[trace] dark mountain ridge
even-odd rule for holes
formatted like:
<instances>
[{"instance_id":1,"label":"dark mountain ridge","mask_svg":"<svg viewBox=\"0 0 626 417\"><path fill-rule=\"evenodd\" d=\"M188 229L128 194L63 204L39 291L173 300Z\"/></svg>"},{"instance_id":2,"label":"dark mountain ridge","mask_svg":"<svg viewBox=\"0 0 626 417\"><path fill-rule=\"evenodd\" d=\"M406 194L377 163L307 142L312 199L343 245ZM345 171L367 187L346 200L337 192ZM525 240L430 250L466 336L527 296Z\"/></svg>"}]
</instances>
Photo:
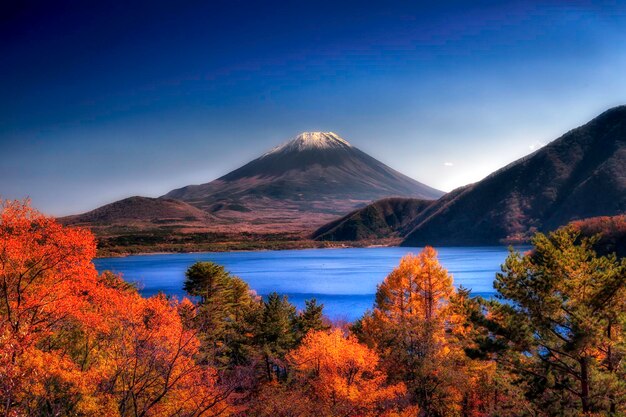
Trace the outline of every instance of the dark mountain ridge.
<instances>
[{"instance_id":1,"label":"dark mountain ridge","mask_svg":"<svg viewBox=\"0 0 626 417\"><path fill-rule=\"evenodd\" d=\"M527 242L534 232L552 230L573 221L601 216L614 216L626 213L626 106L620 106L607 111L581 127L572 130L546 146L498 170L479 182L456 189L414 212L403 210L399 200L387 208L395 217L403 219L390 229L383 219L390 214L376 202L319 228L313 236L320 240L366 240L374 238L404 237L403 246L440 245L492 245Z\"/></svg>"},{"instance_id":2,"label":"dark mountain ridge","mask_svg":"<svg viewBox=\"0 0 626 417\"><path fill-rule=\"evenodd\" d=\"M523 241L536 231L552 230L571 221L596 216L611 216L626 212L626 106L620 106L607 111L586 124L569 132L530 155L512 163L478 182L449 193L414 218L403 245L416 246L427 244L442 245L473 245Z\"/></svg>"}]
</instances>

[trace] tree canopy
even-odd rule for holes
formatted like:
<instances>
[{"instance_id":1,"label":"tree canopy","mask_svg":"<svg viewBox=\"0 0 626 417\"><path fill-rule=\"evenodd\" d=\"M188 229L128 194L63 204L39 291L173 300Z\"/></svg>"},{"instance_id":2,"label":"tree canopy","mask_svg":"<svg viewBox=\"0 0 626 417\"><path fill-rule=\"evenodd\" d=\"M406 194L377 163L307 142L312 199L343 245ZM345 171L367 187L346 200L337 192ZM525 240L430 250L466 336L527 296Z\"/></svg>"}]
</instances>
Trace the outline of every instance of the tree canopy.
<instances>
[{"instance_id":1,"label":"tree canopy","mask_svg":"<svg viewBox=\"0 0 626 417\"><path fill-rule=\"evenodd\" d=\"M350 326L329 322L316 300L307 300L301 312L283 295L272 293L261 298L244 281L213 262L199 262L188 267L184 288L192 298L180 301L161 295L143 298L136 287L110 271L99 274L94 267L95 241L90 231L64 226L32 209L27 202L3 202L0 208L0 412L6 416L157 416L186 417L214 416L301 417L417 417L618 416L626 414L626 259L595 251L597 237L583 236L572 226L534 237L531 250L523 254L512 250L495 279L496 298L475 297L468 288L454 288L452 276L438 261L437 252L429 246L416 254L407 254L377 288L373 309Z\"/></svg>"}]
</instances>

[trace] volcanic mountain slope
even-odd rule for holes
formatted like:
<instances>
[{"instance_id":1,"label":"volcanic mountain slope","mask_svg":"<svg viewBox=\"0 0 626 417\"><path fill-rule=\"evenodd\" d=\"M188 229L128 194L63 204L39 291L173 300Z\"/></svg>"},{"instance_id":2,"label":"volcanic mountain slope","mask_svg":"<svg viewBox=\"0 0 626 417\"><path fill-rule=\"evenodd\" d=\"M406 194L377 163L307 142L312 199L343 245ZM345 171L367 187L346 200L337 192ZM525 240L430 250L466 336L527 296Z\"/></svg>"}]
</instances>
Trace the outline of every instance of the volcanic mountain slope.
<instances>
[{"instance_id":1,"label":"volcanic mountain slope","mask_svg":"<svg viewBox=\"0 0 626 417\"><path fill-rule=\"evenodd\" d=\"M162 197L184 201L213 215L219 221L248 225L251 229L271 231L293 231L313 228L375 200L386 197L412 197L426 199L435 199L441 196L442 192L420 183L392 169L356 148L334 133L308 132L301 134L291 141L275 148L240 168L210 183L185 187L171 191Z\"/></svg>"},{"instance_id":2,"label":"volcanic mountain slope","mask_svg":"<svg viewBox=\"0 0 626 417\"><path fill-rule=\"evenodd\" d=\"M608 216L626 213L626 106L620 106L607 111L583 126L573 130L532 154L517 161L492 174L480 182L462 188L448 194L417 215L410 224L403 246L437 245L472 245L524 241L535 231L552 230L573 220L599 216Z\"/></svg>"},{"instance_id":3,"label":"volcanic mountain slope","mask_svg":"<svg viewBox=\"0 0 626 417\"><path fill-rule=\"evenodd\" d=\"M82 214L64 217L59 219L62 224L91 227L97 232L102 229L113 230L140 230L164 228L186 228L191 229L204 228L213 221L212 217L207 213L184 202L170 199L162 199L134 196L112 203Z\"/></svg>"},{"instance_id":4,"label":"volcanic mountain slope","mask_svg":"<svg viewBox=\"0 0 626 417\"><path fill-rule=\"evenodd\" d=\"M421 212L435 202L431 200L425 200L406 198L388 198L380 200L354 211L343 217L327 224L315 231L312 236L315 240L332 241L344 241L367 240L398 237L398 232Z\"/></svg>"}]
</instances>

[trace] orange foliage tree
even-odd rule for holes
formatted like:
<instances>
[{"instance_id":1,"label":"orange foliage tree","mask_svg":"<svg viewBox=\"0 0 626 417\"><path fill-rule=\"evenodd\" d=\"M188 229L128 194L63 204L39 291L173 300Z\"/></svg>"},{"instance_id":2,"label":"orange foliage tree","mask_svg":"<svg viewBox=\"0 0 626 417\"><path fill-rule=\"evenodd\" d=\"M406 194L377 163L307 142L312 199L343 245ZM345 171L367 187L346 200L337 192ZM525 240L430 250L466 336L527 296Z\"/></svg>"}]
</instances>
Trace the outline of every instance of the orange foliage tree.
<instances>
[{"instance_id":1,"label":"orange foliage tree","mask_svg":"<svg viewBox=\"0 0 626 417\"><path fill-rule=\"evenodd\" d=\"M469 378L468 373L488 371L488 367L470 366L469 360L465 355L459 340L465 330L461 318L451 306L450 300L456 293L452 285L452 278L437 260L437 251L427 246L419 255L407 254L377 289L375 309L364 317L356 327L358 334L369 345L375 347L383 359L384 366L393 381L403 381L424 414L431 416L444 416L460 414L475 415L472 410L479 402L476 398L479 378Z\"/></svg>"},{"instance_id":2,"label":"orange foliage tree","mask_svg":"<svg viewBox=\"0 0 626 417\"><path fill-rule=\"evenodd\" d=\"M386 375L378 369L379 359L377 354L366 346L359 343L355 336L346 336L339 328L328 331L310 331L300 346L288 355L288 361L298 372L303 381L311 388L318 415L333 415L353 416L380 415L393 405L394 401L405 394L404 384L386 385Z\"/></svg>"},{"instance_id":3,"label":"orange foliage tree","mask_svg":"<svg viewBox=\"0 0 626 417\"><path fill-rule=\"evenodd\" d=\"M95 240L89 231L61 226L53 219L42 215L30 207L28 203L3 202L0 213L0 399L0 412L7 416L41 415L176 416L210 415L225 411L224 394L216 388L214 373L211 369L197 365L194 360L198 347L198 341L194 333L184 326L177 311L178 306L159 296L144 300L131 286L112 274L98 275L91 261L95 254Z\"/></svg>"}]
</instances>

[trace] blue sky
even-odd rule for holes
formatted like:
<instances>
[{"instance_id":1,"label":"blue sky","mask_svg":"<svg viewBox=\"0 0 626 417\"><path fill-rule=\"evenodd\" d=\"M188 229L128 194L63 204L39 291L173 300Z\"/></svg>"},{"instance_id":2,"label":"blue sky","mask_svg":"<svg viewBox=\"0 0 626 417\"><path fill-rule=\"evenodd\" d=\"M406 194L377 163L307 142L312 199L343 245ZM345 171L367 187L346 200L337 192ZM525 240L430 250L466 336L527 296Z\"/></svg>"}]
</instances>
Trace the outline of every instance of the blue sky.
<instances>
[{"instance_id":1,"label":"blue sky","mask_svg":"<svg viewBox=\"0 0 626 417\"><path fill-rule=\"evenodd\" d=\"M617 2L557 2L275 1L97 1L10 1L0 7L0 195L4 198L31 198L35 207L54 215L77 213L131 195L157 196L184 185L207 182L222 175L304 130L334 131L364 151L417 180L446 191L477 180L613 106L626 103L626 6Z\"/></svg>"}]
</instances>

